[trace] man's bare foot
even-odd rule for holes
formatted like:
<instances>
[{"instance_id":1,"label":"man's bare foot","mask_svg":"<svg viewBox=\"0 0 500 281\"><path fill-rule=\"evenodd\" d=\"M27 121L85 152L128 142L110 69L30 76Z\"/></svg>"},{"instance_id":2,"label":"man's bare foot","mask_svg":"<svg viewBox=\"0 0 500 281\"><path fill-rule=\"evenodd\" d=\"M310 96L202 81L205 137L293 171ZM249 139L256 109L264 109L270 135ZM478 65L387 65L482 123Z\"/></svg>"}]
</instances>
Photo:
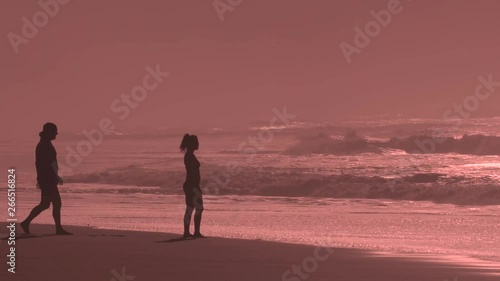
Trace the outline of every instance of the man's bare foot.
<instances>
[{"instance_id":1,"label":"man's bare foot","mask_svg":"<svg viewBox=\"0 0 500 281\"><path fill-rule=\"evenodd\" d=\"M20 223L20 225L23 230L25 234L30 234L29 225L29 223L28 223L24 221Z\"/></svg>"},{"instance_id":2,"label":"man's bare foot","mask_svg":"<svg viewBox=\"0 0 500 281\"><path fill-rule=\"evenodd\" d=\"M184 233L182 237L185 238L190 238L195 237L190 233Z\"/></svg>"},{"instance_id":3,"label":"man's bare foot","mask_svg":"<svg viewBox=\"0 0 500 281\"><path fill-rule=\"evenodd\" d=\"M56 230L56 235L73 235L73 233L68 232L63 229L58 229L60 230Z\"/></svg>"}]
</instances>

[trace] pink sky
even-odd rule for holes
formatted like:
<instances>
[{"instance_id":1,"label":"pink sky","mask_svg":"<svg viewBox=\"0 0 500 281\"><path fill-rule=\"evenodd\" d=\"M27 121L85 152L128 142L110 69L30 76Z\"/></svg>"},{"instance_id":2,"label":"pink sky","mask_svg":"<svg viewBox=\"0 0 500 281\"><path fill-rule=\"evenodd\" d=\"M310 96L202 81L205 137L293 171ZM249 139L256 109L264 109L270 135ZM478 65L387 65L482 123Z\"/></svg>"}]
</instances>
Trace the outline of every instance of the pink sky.
<instances>
[{"instance_id":1,"label":"pink sky","mask_svg":"<svg viewBox=\"0 0 500 281\"><path fill-rule=\"evenodd\" d=\"M379 115L440 118L445 111L475 91L478 75L493 74L500 82L500 39L498 35L500 2L493 0L471 1L402 1L403 12L393 16L390 24L348 64L338 45L343 41L353 44L354 26L363 26L372 19L369 11L385 9L389 1L344 0L288 1L264 0L243 2L221 22L211 1L73 1L60 7L59 13L26 44L19 47L20 52L16 55L7 37L10 31L21 35L22 17L32 18L33 14L41 9L36 1L4 1L0 10L1 57L0 108L4 120L13 120L12 134L37 133L44 122L51 121L68 130L78 131L94 128L101 117L117 117L109 108L112 101L141 83L146 66L159 64L170 76L139 105L118 127L125 128L179 126L233 126L255 120L270 120L272 108L286 105L299 119L330 122L362 116ZM499 96L492 96L487 102L483 102L473 117L498 115Z\"/></svg>"}]
</instances>

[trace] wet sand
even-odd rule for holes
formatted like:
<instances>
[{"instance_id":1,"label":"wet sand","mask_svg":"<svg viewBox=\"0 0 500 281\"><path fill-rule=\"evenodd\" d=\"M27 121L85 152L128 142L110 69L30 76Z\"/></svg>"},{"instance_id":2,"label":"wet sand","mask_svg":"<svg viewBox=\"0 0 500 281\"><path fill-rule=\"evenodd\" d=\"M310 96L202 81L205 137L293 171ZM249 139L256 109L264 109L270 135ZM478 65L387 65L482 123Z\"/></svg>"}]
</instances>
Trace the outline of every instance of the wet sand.
<instances>
[{"instance_id":1,"label":"wet sand","mask_svg":"<svg viewBox=\"0 0 500 281\"><path fill-rule=\"evenodd\" d=\"M455 263L448 257L433 255L408 256L383 254L367 250L328 248L254 240L228 239L211 237L206 239L178 240L179 234L97 229L73 226L67 226L67 230L74 232L73 236L53 236L53 226L32 224L31 229L32 235L17 234L16 247L16 274L7 272L7 256L6 223L1 223L2 233L0 261L2 265L1 280L14 280L18 281L37 280L43 281L134 280L162 281L167 280L320 280L382 280L386 281L417 280L441 281L446 280L500 280L500 268L496 265L477 264L469 262L463 263L457 258Z\"/></svg>"}]
</instances>

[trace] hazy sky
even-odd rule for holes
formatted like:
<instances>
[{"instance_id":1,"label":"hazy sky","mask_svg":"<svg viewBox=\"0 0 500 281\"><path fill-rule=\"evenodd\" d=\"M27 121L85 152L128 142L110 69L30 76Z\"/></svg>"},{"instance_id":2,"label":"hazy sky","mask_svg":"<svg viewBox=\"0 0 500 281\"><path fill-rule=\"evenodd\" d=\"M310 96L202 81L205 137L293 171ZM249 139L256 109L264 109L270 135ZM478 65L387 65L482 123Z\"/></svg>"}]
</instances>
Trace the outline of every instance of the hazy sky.
<instances>
[{"instance_id":1,"label":"hazy sky","mask_svg":"<svg viewBox=\"0 0 500 281\"><path fill-rule=\"evenodd\" d=\"M401 1L399 14L392 15L391 22L347 63L339 45L343 41L354 46L355 26L363 27L373 19L369 11L387 9L388 1L347 0L343 1L321 0L309 1L245 0L231 12L224 13L224 21L220 20L211 0L201 1L172 0L110 1L72 1L59 7L59 12L15 53L7 36L10 31L22 36L23 16L33 22L33 15L42 9L36 0L23 1L3 1L0 10L0 33L4 38L0 46L0 108L3 120L11 120L10 134L38 131L45 121L51 121L68 130L78 131L95 127L100 119L110 116L120 128L186 126L232 126L254 120L270 120L272 108L286 106L301 119L328 122L360 116L389 115L441 118L443 112L474 92L478 75L493 74L493 80L500 81L500 39L498 35L500 2L495 0ZM113 101L142 83L148 65L154 67L158 64L169 76L122 121L110 108ZM486 102L482 102L474 116L498 115L500 90Z\"/></svg>"}]
</instances>

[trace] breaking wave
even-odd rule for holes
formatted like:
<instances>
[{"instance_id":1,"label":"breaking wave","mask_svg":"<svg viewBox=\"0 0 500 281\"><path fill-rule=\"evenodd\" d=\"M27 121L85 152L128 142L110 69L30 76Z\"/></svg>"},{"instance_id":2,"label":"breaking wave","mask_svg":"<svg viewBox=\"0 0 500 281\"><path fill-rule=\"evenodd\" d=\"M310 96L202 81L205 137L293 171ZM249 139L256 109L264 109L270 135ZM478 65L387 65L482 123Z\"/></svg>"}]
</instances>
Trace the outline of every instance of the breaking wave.
<instances>
[{"instance_id":1,"label":"breaking wave","mask_svg":"<svg viewBox=\"0 0 500 281\"><path fill-rule=\"evenodd\" d=\"M250 195L273 196L304 197L359 198L405 200L422 200L445 203L472 205L500 205L500 186L488 178L478 179L471 179L463 177L450 177L444 174L432 173L423 173L391 179L375 176L356 176L347 174L335 175L326 175L314 174L304 170L287 171L277 168L264 170L250 167L246 168L239 174L227 177L216 176L215 171L223 168L212 166L210 172L204 175L201 185L205 194L222 195ZM116 169L112 169L100 172L76 175L66 178L66 182L81 183L86 183L85 189L70 192L135 193L182 194L182 185L185 175L183 171L163 171L141 168L134 165Z\"/></svg>"},{"instance_id":2,"label":"breaking wave","mask_svg":"<svg viewBox=\"0 0 500 281\"><path fill-rule=\"evenodd\" d=\"M451 153L475 155L500 155L500 137L495 136L477 135L465 135L460 138L448 137L434 138L430 136L426 135L411 136L402 138L396 137L386 140L369 140L359 135L354 131L349 131L345 136L337 137L321 133L311 137L303 137L297 144L286 150L286 154L295 155L318 154L327 154L344 155L366 153L377 153L381 154L395 149L414 154L431 153Z\"/></svg>"}]
</instances>

